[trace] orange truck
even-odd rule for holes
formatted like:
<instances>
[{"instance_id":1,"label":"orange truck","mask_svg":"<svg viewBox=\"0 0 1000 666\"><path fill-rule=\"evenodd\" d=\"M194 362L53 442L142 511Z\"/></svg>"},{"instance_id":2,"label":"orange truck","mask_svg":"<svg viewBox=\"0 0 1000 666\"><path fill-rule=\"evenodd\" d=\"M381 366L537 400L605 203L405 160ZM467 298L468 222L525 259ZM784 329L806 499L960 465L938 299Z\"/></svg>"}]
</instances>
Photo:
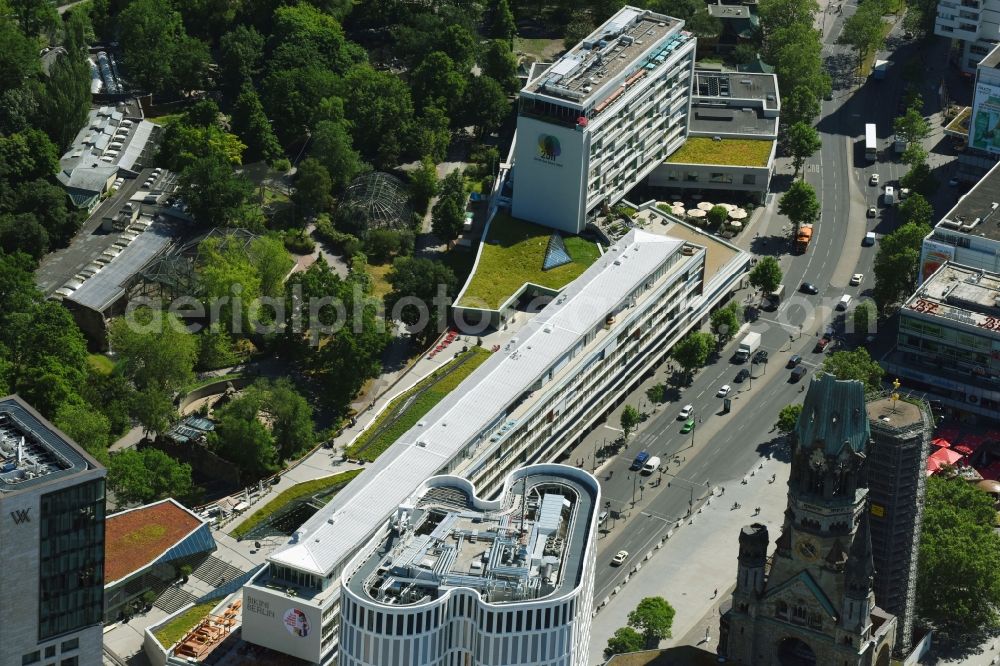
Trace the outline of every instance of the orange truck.
<instances>
[{"instance_id":1,"label":"orange truck","mask_svg":"<svg viewBox=\"0 0 1000 666\"><path fill-rule=\"evenodd\" d=\"M811 240L813 233L813 225L809 224L803 224L798 227L795 239L795 249L800 254L805 252Z\"/></svg>"}]
</instances>

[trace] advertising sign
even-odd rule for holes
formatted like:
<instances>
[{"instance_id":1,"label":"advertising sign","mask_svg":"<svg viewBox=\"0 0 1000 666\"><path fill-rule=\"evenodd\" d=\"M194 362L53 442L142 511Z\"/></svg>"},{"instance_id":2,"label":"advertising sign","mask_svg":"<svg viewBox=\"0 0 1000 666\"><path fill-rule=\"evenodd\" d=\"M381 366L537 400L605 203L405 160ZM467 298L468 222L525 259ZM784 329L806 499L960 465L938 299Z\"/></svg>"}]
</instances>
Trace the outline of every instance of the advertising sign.
<instances>
[{"instance_id":1,"label":"advertising sign","mask_svg":"<svg viewBox=\"0 0 1000 666\"><path fill-rule=\"evenodd\" d=\"M583 227L585 189L584 158L583 152L585 135L578 130L522 116L518 120L516 142L514 151L512 215L517 218L549 226L572 233L579 233Z\"/></svg>"},{"instance_id":2,"label":"advertising sign","mask_svg":"<svg viewBox=\"0 0 1000 666\"><path fill-rule=\"evenodd\" d=\"M949 244L935 241L929 239L925 239L922 246L920 278L920 284L927 279L945 262L954 260L955 251L955 247Z\"/></svg>"},{"instance_id":3,"label":"advertising sign","mask_svg":"<svg viewBox=\"0 0 1000 666\"><path fill-rule=\"evenodd\" d=\"M973 115L969 128L969 145L974 148L996 154L1000 153L1000 87L984 84L977 84L975 94Z\"/></svg>"},{"instance_id":4,"label":"advertising sign","mask_svg":"<svg viewBox=\"0 0 1000 666\"><path fill-rule=\"evenodd\" d=\"M319 608L291 599L284 595L273 595L258 589L244 588L243 635L248 641L312 662L319 661L321 649L321 616Z\"/></svg>"}]
</instances>

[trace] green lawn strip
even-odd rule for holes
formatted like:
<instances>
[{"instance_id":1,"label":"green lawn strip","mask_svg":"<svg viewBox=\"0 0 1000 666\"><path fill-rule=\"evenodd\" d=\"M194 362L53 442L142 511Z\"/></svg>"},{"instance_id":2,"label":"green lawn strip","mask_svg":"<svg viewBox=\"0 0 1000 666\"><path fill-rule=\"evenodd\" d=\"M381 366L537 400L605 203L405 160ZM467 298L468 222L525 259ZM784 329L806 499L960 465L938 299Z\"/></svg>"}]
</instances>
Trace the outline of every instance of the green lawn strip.
<instances>
[{"instance_id":1,"label":"green lawn strip","mask_svg":"<svg viewBox=\"0 0 1000 666\"><path fill-rule=\"evenodd\" d=\"M860 77L864 78L872 74L874 64L878 51L877 49L874 49L866 55L859 68L858 73ZM887 22L883 19L882 24L882 37L883 43L893 26L893 22Z\"/></svg>"},{"instance_id":2,"label":"green lawn strip","mask_svg":"<svg viewBox=\"0 0 1000 666\"><path fill-rule=\"evenodd\" d=\"M583 273L600 255L597 245L577 237L563 237L572 262L546 271L541 270L548 242L553 230L497 213L492 223L475 272L463 296L461 305L497 308L527 282L553 289L560 289Z\"/></svg>"},{"instance_id":3,"label":"green lawn strip","mask_svg":"<svg viewBox=\"0 0 1000 666\"><path fill-rule=\"evenodd\" d=\"M247 533L289 504L340 484L345 484L359 474L362 470L358 469L340 473L335 475L300 483L282 492L253 513L230 533L233 538L240 539Z\"/></svg>"},{"instance_id":4,"label":"green lawn strip","mask_svg":"<svg viewBox=\"0 0 1000 666\"><path fill-rule=\"evenodd\" d=\"M92 370L101 375L110 375L114 369L114 363L106 356L102 354L88 354L88 363Z\"/></svg>"},{"instance_id":5,"label":"green lawn strip","mask_svg":"<svg viewBox=\"0 0 1000 666\"><path fill-rule=\"evenodd\" d=\"M207 377L192 383L179 389L179 394L184 395L204 386L218 382L230 381L241 378L243 376L238 373L234 373L221 376L213 377Z\"/></svg>"},{"instance_id":6,"label":"green lawn strip","mask_svg":"<svg viewBox=\"0 0 1000 666\"><path fill-rule=\"evenodd\" d=\"M773 142L766 140L740 139L724 139L718 142L708 137L689 137L683 146L668 157L666 163L681 163L715 165L752 166L763 167L767 165Z\"/></svg>"},{"instance_id":7,"label":"green lawn strip","mask_svg":"<svg viewBox=\"0 0 1000 666\"><path fill-rule=\"evenodd\" d=\"M490 352L480 347L472 347L468 353L473 355L450 374L441 378L442 373L447 372L451 364L459 361L462 357L455 359L393 400L370 426L347 450L348 457L372 461L415 424L450 392L454 389L490 356ZM389 428L379 431L385 420L395 413L395 408L420 391L424 391L396 420Z\"/></svg>"},{"instance_id":8,"label":"green lawn strip","mask_svg":"<svg viewBox=\"0 0 1000 666\"><path fill-rule=\"evenodd\" d=\"M213 608L219 604L221 600L217 599L195 605L172 619L153 633L156 638L164 648L169 648L180 640L211 612Z\"/></svg>"}]
</instances>

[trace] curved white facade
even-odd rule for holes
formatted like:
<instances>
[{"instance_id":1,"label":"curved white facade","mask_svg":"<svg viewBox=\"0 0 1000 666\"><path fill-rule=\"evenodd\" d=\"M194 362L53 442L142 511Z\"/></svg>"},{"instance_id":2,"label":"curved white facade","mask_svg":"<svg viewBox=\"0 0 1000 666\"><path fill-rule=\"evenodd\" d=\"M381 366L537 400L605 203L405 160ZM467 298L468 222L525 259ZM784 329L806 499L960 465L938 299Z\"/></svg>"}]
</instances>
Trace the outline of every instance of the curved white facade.
<instances>
[{"instance_id":1,"label":"curved white facade","mask_svg":"<svg viewBox=\"0 0 1000 666\"><path fill-rule=\"evenodd\" d=\"M481 590L459 584L417 584L423 596L417 603L395 603L377 600L367 591L372 580L379 586L391 581L386 564L406 551L414 539L402 539L393 545L389 536L373 539L349 565L342 577L340 653L337 661L342 666L511 666L516 665L585 666L591 621L595 558L596 517L600 501L600 488L595 478L585 471L563 465L545 464L525 467L508 475L499 500L479 500L470 481L444 475L430 479L414 494L411 506L418 513L430 489L458 490L470 499L466 511L455 508L448 515L459 515L487 528L491 517L506 515L520 550L528 546L545 517L545 506L536 509L541 518L529 526L519 497L575 495L560 532L567 535L557 579L547 578L555 590L532 600L492 601L499 593L484 581ZM443 544L462 539L455 534L435 531ZM463 547L474 551L485 539L481 536ZM480 581L490 579L489 565L485 565ZM544 579L542 571L527 576ZM415 523L416 533L421 533L421 524Z\"/></svg>"}]
</instances>

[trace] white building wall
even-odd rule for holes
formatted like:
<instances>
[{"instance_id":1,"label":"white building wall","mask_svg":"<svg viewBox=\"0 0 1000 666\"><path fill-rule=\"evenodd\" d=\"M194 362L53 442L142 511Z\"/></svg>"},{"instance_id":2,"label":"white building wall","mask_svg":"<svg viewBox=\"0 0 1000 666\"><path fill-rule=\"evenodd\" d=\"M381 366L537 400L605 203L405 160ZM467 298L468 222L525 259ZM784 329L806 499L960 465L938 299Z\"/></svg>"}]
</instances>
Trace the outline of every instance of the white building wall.
<instances>
[{"instance_id":1,"label":"white building wall","mask_svg":"<svg viewBox=\"0 0 1000 666\"><path fill-rule=\"evenodd\" d=\"M940 0L937 7L934 34L962 41L962 53L960 65L963 71L970 72L974 71L978 63L1000 40L1000 0Z\"/></svg>"}]
</instances>

